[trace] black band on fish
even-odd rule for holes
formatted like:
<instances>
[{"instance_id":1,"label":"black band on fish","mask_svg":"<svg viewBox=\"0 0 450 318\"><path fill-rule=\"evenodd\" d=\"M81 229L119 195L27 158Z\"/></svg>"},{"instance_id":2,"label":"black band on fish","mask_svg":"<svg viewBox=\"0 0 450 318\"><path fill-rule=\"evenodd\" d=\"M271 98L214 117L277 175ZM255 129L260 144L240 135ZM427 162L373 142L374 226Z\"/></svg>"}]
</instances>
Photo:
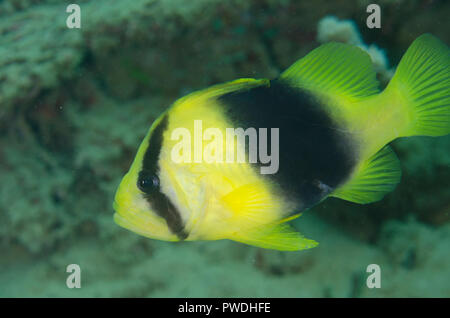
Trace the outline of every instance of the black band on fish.
<instances>
[{"instance_id":1,"label":"black band on fish","mask_svg":"<svg viewBox=\"0 0 450 318\"><path fill-rule=\"evenodd\" d=\"M188 233L185 232L183 221L179 212L176 207L172 204L170 200L164 193L160 192L155 193L150 195L144 195L151 206L157 214L165 219L169 229L173 233L181 240L188 238Z\"/></svg>"},{"instance_id":2,"label":"black band on fish","mask_svg":"<svg viewBox=\"0 0 450 318\"><path fill-rule=\"evenodd\" d=\"M349 138L330 117L318 100L306 91L299 88L294 88L282 80L272 80L269 86L261 86L249 89L229 93L219 97L219 101L224 105L226 114L231 123L237 127L250 128L267 128L269 133L270 128L279 128L279 171L275 174L266 176L278 182L285 191L290 192L293 197L300 199L303 208L308 208L317 203L333 189L344 182L350 175L356 162L357 153ZM262 163L259 162L254 165L259 170Z\"/></svg>"},{"instance_id":3,"label":"black band on fish","mask_svg":"<svg viewBox=\"0 0 450 318\"><path fill-rule=\"evenodd\" d=\"M163 133L166 129L168 124L167 116L165 115L154 129L149 140L149 145L144 156L142 167L142 169L139 173L137 184L138 188L143 192L145 198L157 215L165 219L168 227L180 240L186 239L188 235L185 231L183 221L178 210L164 193L161 192L159 180L159 170L158 161L161 149L163 137Z\"/></svg>"},{"instance_id":4,"label":"black band on fish","mask_svg":"<svg viewBox=\"0 0 450 318\"><path fill-rule=\"evenodd\" d=\"M159 170L158 161L161 150L163 139L163 133L167 128L168 122L168 118L166 114L159 122L152 132L149 141L148 147L144 155L142 166L142 170L151 175L156 175Z\"/></svg>"}]
</instances>

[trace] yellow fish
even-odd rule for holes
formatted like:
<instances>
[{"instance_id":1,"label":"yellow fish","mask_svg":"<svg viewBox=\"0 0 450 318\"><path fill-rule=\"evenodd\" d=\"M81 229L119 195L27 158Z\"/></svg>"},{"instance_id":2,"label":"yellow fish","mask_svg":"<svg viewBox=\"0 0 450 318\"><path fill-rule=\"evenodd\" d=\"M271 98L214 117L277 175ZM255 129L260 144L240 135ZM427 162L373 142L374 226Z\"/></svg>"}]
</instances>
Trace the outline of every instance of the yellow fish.
<instances>
[{"instance_id":1,"label":"yellow fish","mask_svg":"<svg viewBox=\"0 0 450 318\"><path fill-rule=\"evenodd\" d=\"M114 204L114 221L121 226L149 238L170 241L215 240L228 239L264 248L291 251L315 247L317 242L305 238L287 223L303 212L330 196L362 204L378 201L395 188L401 177L400 165L396 156L387 144L398 138L421 135L438 136L450 133L450 56L448 47L431 35L423 35L414 41L403 57L394 76L387 87L381 91L369 56L359 48L341 43L328 43L314 50L291 66L276 79L240 79L192 93L178 100L154 122L139 148L131 167L118 188ZM236 134L228 134L230 129L238 129L244 132L244 140ZM239 153L246 155L238 160Z\"/></svg>"}]
</instances>

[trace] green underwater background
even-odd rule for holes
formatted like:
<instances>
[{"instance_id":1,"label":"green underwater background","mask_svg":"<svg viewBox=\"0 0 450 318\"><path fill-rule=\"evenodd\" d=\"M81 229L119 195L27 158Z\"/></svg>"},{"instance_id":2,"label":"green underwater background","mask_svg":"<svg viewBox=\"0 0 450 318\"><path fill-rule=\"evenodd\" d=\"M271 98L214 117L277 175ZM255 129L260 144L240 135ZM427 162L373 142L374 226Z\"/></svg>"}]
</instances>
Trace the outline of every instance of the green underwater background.
<instances>
[{"instance_id":1,"label":"green underwater background","mask_svg":"<svg viewBox=\"0 0 450 318\"><path fill-rule=\"evenodd\" d=\"M294 224L305 236L320 242L317 248L296 252L285 252L266 250L229 241L167 243L141 237L113 223L113 197L119 182L130 166L140 143L154 119L177 98L210 85L243 77L274 78L295 61L322 43L334 40L363 46L371 53L382 85L386 84L404 52L415 38L424 33L432 33L448 45L450 41L450 2L442 0L377 0L381 8L381 29L369 29L366 25L368 1L280 0L77 0L82 12L82 29L68 29L66 7L75 1L47 0L0 0L0 297L450 297L450 137L416 137L394 141L392 145L402 164L403 178L396 190L375 204L361 205L330 198L301 216ZM378 264L381 269L381 289L369 289L366 285L368 264ZM81 288L69 289L66 285L68 264L79 264L81 268Z\"/></svg>"}]
</instances>

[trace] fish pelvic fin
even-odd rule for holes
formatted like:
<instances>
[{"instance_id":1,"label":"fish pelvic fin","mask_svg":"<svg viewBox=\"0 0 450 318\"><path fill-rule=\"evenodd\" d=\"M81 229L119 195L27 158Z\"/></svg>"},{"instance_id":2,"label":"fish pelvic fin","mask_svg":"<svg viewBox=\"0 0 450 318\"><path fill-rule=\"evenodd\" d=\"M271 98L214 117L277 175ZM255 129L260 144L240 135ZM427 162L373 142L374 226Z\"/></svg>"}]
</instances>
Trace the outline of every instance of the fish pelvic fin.
<instances>
[{"instance_id":1,"label":"fish pelvic fin","mask_svg":"<svg viewBox=\"0 0 450 318\"><path fill-rule=\"evenodd\" d=\"M396 102L395 107L400 107L406 119L406 124L400 133L400 137L420 135L431 136L442 136L450 133L450 52L448 46L435 37L429 34L424 34L416 39L411 45L401 60L394 76L386 89L383 93L387 98Z\"/></svg>"},{"instance_id":2,"label":"fish pelvic fin","mask_svg":"<svg viewBox=\"0 0 450 318\"><path fill-rule=\"evenodd\" d=\"M240 242L246 244L268 249L272 249L284 251L295 251L315 247L317 243L304 237L286 222L288 222L300 216L300 214L296 214L283 217L286 206L267 189L266 185L255 183L250 183L239 187L222 197L222 202L226 208L232 211L232 216L227 221L229 226L232 230L226 233L225 238Z\"/></svg>"}]
</instances>

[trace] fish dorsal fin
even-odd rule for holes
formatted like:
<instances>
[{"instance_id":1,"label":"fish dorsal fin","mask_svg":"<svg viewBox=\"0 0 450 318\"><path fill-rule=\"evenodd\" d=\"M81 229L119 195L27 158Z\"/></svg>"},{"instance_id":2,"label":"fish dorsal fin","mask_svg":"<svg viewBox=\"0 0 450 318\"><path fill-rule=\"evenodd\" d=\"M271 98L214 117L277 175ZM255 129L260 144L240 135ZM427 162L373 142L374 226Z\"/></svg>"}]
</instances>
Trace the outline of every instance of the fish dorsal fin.
<instances>
[{"instance_id":1,"label":"fish dorsal fin","mask_svg":"<svg viewBox=\"0 0 450 318\"><path fill-rule=\"evenodd\" d=\"M251 183L239 187L223 197L222 201L228 209L233 210L233 219L231 223L233 230L227 236L229 239L243 243L263 248L290 251L300 250L313 247L317 245L315 241L304 238L299 232L286 223L301 215L297 214L280 219L284 207L282 203L269 193L264 185L256 183Z\"/></svg>"},{"instance_id":2,"label":"fish dorsal fin","mask_svg":"<svg viewBox=\"0 0 450 318\"><path fill-rule=\"evenodd\" d=\"M235 235L231 239L242 243L268 249L272 249L284 251L294 251L312 248L319 244L313 240L305 238L289 224L283 223L279 224L271 224L264 226L254 228L244 232L240 232Z\"/></svg>"},{"instance_id":3,"label":"fish dorsal fin","mask_svg":"<svg viewBox=\"0 0 450 318\"><path fill-rule=\"evenodd\" d=\"M351 45L340 43L332 42L323 45L315 49L295 63L281 74L280 78L288 81L291 85L313 91L331 98L341 98L348 101L352 101L375 94L379 92L378 83L374 69L369 55L360 48Z\"/></svg>"},{"instance_id":4,"label":"fish dorsal fin","mask_svg":"<svg viewBox=\"0 0 450 318\"><path fill-rule=\"evenodd\" d=\"M386 146L367 160L361 164L359 166L354 173L352 178L346 183L331 194L331 196L357 203L364 204L379 201L388 193L394 190L401 178L401 169L399 161L397 157L390 147Z\"/></svg>"},{"instance_id":5,"label":"fish dorsal fin","mask_svg":"<svg viewBox=\"0 0 450 318\"><path fill-rule=\"evenodd\" d=\"M179 99L174 103L174 108L176 105L185 104L187 100L192 102L199 98L204 99L213 98L224 94L241 90L247 90L255 87L262 86L266 86L270 85L270 80L266 79L241 78L239 79L214 85L211 86L205 89L193 92Z\"/></svg>"}]
</instances>

